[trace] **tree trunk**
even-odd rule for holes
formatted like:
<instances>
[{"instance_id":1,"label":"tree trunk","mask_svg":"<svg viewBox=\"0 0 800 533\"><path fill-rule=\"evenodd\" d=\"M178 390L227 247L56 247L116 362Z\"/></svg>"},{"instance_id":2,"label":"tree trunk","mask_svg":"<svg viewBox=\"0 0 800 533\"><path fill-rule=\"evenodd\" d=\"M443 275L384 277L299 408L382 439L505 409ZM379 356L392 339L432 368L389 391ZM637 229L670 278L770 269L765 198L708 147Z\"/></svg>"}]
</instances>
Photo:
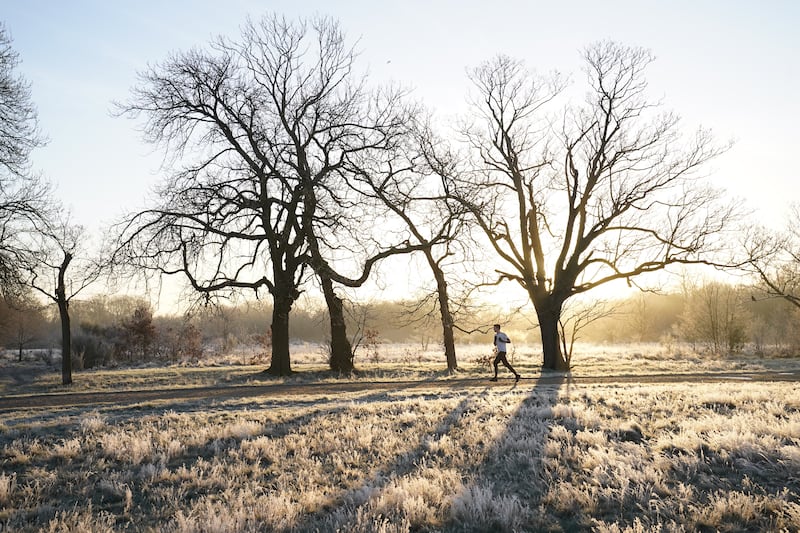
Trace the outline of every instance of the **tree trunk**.
<instances>
[{"instance_id":1,"label":"tree trunk","mask_svg":"<svg viewBox=\"0 0 800 533\"><path fill-rule=\"evenodd\" d=\"M273 299L273 315L271 328L272 338L272 350L270 367L265 371L269 374L277 376L285 376L291 374L289 342L289 317L293 301L288 295L275 295Z\"/></svg>"},{"instance_id":2,"label":"tree trunk","mask_svg":"<svg viewBox=\"0 0 800 533\"><path fill-rule=\"evenodd\" d=\"M542 342L543 354L543 368L548 370L569 371L569 365L566 361L562 352L559 335L558 324L563 302L560 305L550 301L542 305L536 305L537 314L539 323Z\"/></svg>"},{"instance_id":3,"label":"tree trunk","mask_svg":"<svg viewBox=\"0 0 800 533\"><path fill-rule=\"evenodd\" d=\"M453 325L449 310L445 311L442 311L443 335L443 340L448 371L452 373L458 369L455 348Z\"/></svg>"},{"instance_id":4,"label":"tree trunk","mask_svg":"<svg viewBox=\"0 0 800 533\"><path fill-rule=\"evenodd\" d=\"M61 345L62 357L62 385L68 385L72 383L72 370L71 347L71 330L68 301L59 293L57 300L61 325L61 329L62 341Z\"/></svg>"},{"instance_id":5,"label":"tree trunk","mask_svg":"<svg viewBox=\"0 0 800 533\"><path fill-rule=\"evenodd\" d=\"M336 295L333 287L333 283L330 277L323 274L319 274L324 296L326 301L329 313L331 338L330 343L330 358L329 363L331 370L345 373L349 373L353 372L354 368L352 347L347 335L343 306L342 300Z\"/></svg>"},{"instance_id":6,"label":"tree trunk","mask_svg":"<svg viewBox=\"0 0 800 533\"><path fill-rule=\"evenodd\" d=\"M58 272L57 284L55 293L61 325L62 341L62 385L70 385L72 382L71 336L71 329L69 313L69 301L66 295L65 276L69 265L73 257L71 253L65 253L64 259L59 267Z\"/></svg>"},{"instance_id":7,"label":"tree trunk","mask_svg":"<svg viewBox=\"0 0 800 533\"><path fill-rule=\"evenodd\" d=\"M443 333L443 341L448 371L452 373L458 368L457 363L454 338L453 321L449 308L449 297L447 289L447 283L444 274L427 249L426 256L433 272L437 285L437 292L439 303Z\"/></svg>"}]
</instances>

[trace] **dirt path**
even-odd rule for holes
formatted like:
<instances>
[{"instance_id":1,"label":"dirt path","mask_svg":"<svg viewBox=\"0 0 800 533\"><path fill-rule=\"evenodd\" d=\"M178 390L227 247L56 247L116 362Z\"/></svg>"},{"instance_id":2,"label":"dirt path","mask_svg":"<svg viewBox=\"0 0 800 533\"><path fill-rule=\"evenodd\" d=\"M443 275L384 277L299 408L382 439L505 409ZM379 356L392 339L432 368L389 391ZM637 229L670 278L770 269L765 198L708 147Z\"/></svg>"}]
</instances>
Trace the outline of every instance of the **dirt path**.
<instances>
[{"instance_id":1,"label":"dirt path","mask_svg":"<svg viewBox=\"0 0 800 533\"><path fill-rule=\"evenodd\" d=\"M274 397L324 395L347 392L422 389L434 391L476 389L490 387L514 387L513 380L507 379L492 383L484 378L458 378L445 380L385 381L363 380L335 383L291 383L203 387L105 392L60 393L31 395L17 395L0 398L0 411L33 408L63 407L93 404L114 404L121 405L164 400L225 399L255 397ZM521 380L516 386L523 388L543 385L574 384L632 384L745 382L800 381L800 371L783 372L736 372L602 376L567 376L555 373Z\"/></svg>"}]
</instances>

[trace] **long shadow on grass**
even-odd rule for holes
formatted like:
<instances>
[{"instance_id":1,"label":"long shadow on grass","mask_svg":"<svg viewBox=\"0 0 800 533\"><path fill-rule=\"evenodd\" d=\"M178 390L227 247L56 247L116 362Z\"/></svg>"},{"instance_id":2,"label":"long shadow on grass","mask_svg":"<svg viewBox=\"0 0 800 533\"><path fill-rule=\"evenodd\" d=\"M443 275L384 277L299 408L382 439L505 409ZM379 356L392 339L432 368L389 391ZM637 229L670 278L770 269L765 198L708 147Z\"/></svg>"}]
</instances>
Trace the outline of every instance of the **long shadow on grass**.
<instances>
[{"instance_id":1,"label":"long shadow on grass","mask_svg":"<svg viewBox=\"0 0 800 533\"><path fill-rule=\"evenodd\" d=\"M412 446L389 463L364 478L360 484L338 495L333 506L313 513L291 529L296 531L317 530L364 530L364 516L373 516L375 528L382 525L381 519L396 520L408 519L411 530L471 531L509 531L514 529L539 530L521 516L524 508L536 508L542 495L546 493L542 464L553 416L553 407L558 401L559 390L567 378L558 374L540 377L529 390L523 384L506 389L501 386L491 387L463 399L433 429L422 433ZM423 476L426 469L458 470L462 475L463 490L455 489L457 494L443 492L436 501L427 502L428 507L438 507L441 514L433 523L407 516L403 510L379 509L370 500L376 501L394 480ZM490 428L496 426L498 402L519 403L499 436L492 437ZM461 451L453 458L431 453L430 443L437 441L447 435ZM383 517L378 515L387 511L395 516ZM430 472L430 477L436 480L437 472Z\"/></svg>"},{"instance_id":2,"label":"long shadow on grass","mask_svg":"<svg viewBox=\"0 0 800 533\"><path fill-rule=\"evenodd\" d=\"M216 426L235 425L242 421L264 421L264 427L250 435L244 427L241 435L237 435L235 429L224 438L224 428L210 434L206 442L186 447L163 464L168 469L183 467L190 470L200 461L217 456L225 457L228 451L238 449L244 441L261 437L280 439L320 418L337 415L352 409L354 404L389 401L392 397L386 390L355 397L307 401L294 398L287 400L270 400L266 403L248 402L232 402L219 405L200 402L191 405L151 406L102 407L98 409L91 407L69 409L67 421L57 422L64 413L45 418L43 423L32 428L22 428L15 433L15 439L53 445L73 437L79 437L83 442L100 443L99 436L92 436L93 432L105 433L117 431L119 424L127 425L131 440L136 438L138 418L160 418L174 411L183 415L208 413L206 424ZM134 516L169 520L177 509L164 507L163 502L151 495L158 493L158 485L169 485L171 481L149 481L141 477L146 466L160 462L160 451L154 450L139 463L133 464L124 460L107 459L106 471L88 474L85 483L96 484L109 475L119 473L125 478L132 478L130 485L136 495L136 512ZM69 470L94 471L95 465L81 463L83 455L64 465L58 456L34 464L4 465L4 473L17 474L22 481L33 466L70 476ZM183 498L184 505L202 496L227 491L232 487L224 482L200 487L188 487ZM108 501L104 492L95 490L91 493L94 510L114 512L119 505L117 501ZM106 422L100 429L92 430L87 436L81 429L80 418L89 414L101 416ZM302 413L265 421L264 411L292 408L288 413L295 413L294 407L305 407ZM274 476L267 468L255 468L252 473L260 476L257 481L267 487ZM54 493L42 496L43 501L58 501L67 505L76 501ZM182 425L185 420L160 422L158 426L168 431L173 424ZM56 512L64 509L50 508L42 515L48 520ZM10 444L3 434L0 438L0 444ZM0 463L7 459L4 453L0 453ZM263 459L255 458L262 467ZM60 485L56 484L52 488L59 490Z\"/></svg>"},{"instance_id":3,"label":"long shadow on grass","mask_svg":"<svg viewBox=\"0 0 800 533\"><path fill-rule=\"evenodd\" d=\"M108 425L114 426L126 424L134 424L141 419L149 417L161 417L173 412L185 415L194 414L198 415L213 413L217 416L222 416L226 413L236 413L249 410L255 413L252 418L257 418L259 411L268 410L272 408L311 407L335 403L341 401L335 398L322 400L315 398L306 400L304 399L253 401L186 400L164 403L142 403L118 406L112 404L96 406L91 405L44 410L40 408L0 414L0 423L15 431L14 437L31 437L68 438L82 435L80 428L82 419L92 416L99 417ZM0 446L7 435L0 434ZM323 407L318 410L327 409Z\"/></svg>"},{"instance_id":4,"label":"long shadow on grass","mask_svg":"<svg viewBox=\"0 0 800 533\"><path fill-rule=\"evenodd\" d=\"M357 508L363 505L366 495L376 495L393 480L400 478L425 467L425 459L429 454L429 443L451 433L454 427L462 423L462 419L473 412L472 406L478 399L487 395L485 390L477 395L473 394L463 399L448 413L441 419L436 427L428 431L423 431L417 442L403 453L397 455L393 461L373 471L357 486L344 491L337 496L335 506L329 506L312 513L291 528L292 531L320 531L327 530L346 531L351 529L357 519Z\"/></svg>"},{"instance_id":5,"label":"long shadow on grass","mask_svg":"<svg viewBox=\"0 0 800 533\"><path fill-rule=\"evenodd\" d=\"M225 411L238 411L252 409L246 419L255 420L261 418L260 411L266 411L272 408L280 409L290 407L296 407L301 404L312 409L301 414L266 422L262 430L252 434L219 438L211 437L207 442L188 447L181 454L170 459L166 466L173 469L180 467L192 470L196 463L218 457L225 457L229 451L239 449L244 441L265 437L271 440L279 440L313 423L320 418L340 415L352 409L353 404L387 401L388 394L385 390L353 399L344 400L337 398L299 402L295 399L284 401L270 400L268 404L243 405L237 403L232 406L206 406L205 410L213 412L213 416L225 416ZM263 487L271 487L278 474L263 457L252 458L254 468L251 475L256 476L253 480ZM197 499L214 493L221 494L234 487L223 483L208 487L188 488L183 497L183 508L191 508L191 502ZM143 515L157 515L163 511L159 502L147 499L139 504ZM172 509L164 516L165 520L178 509ZM296 450L288 450L292 455Z\"/></svg>"},{"instance_id":6,"label":"long shadow on grass","mask_svg":"<svg viewBox=\"0 0 800 533\"><path fill-rule=\"evenodd\" d=\"M59 407L44 407L21 408L4 412L0 410L0 424L16 430L16 434L23 436L42 433L54 437L71 437L79 428L81 419L87 416L100 416L107 424L116 425L133 423L144 417L161 416L167 413L194 414L237 412L249 410L256 412L275 408L318 407L337 403L343 401L336 395L338 391L324 397L313 396L308 398L294 396L290 399L265 397L191 398L148 400L122 405L110 403L75 405L70 405ZM388 395L410 387L411 384L400 385L394 389L377 391L367 395L348 400L348 402L370 402L388 398ZM310 392L314 392L314 387L309 387Z\"/></svg>"},{"instance_id":7,"label":"long shadow on grass","mask_svg":"<svg viewBox=\"0 0 800 533\"><path fill-rule=\"evenodd\" d=\"M310 409L302 414L266 421L262 430L252 433L248 433L237 436L235 430L230 435L221 437L210 435L207 442L189 447L182 454L172 458L169 464L189 466L199 459L206 459L223 454L228 450L239 448L243 441L262 437L273 439L280 439L312 423L319 418L333 416L346 412L351 409L353 404L387 401L389 397L387 392L381 391L375 393L345 400L334 398L306 400L270 400L266 403L248 402L244 404L236 403L228 405L198 406L194 409L181 409L180 414L199 413L210 413L211 419L209 423L219 425L229 422L235 425L239 420L228 418L228 412L235 413L246 411L247 415L241 415L240 420L264 421L262 412L272 409L282 409L304 407Z\"/></svg>"},{"instance_id":8,"label":"long shadow on grass","mask_svg":"<svg viewBox=\"0 0 800 533\"><path fill-rule=\"evenodd\" d=\"M474 465L473 471L465 472L464 489L453 498L450 510L450 518L445 522L443 531L537 531L556 529L572 530L575 525L567 523L553 524L538 513L539 503L548 488L543 464L546 448L554 418L553 407L558 403L560 390L569 379L561 374L542 374L531 388L520 386L525 396L481 462ZM507 402L518 401L518 396L509 394Z\"/></svg>"}]
</instances>

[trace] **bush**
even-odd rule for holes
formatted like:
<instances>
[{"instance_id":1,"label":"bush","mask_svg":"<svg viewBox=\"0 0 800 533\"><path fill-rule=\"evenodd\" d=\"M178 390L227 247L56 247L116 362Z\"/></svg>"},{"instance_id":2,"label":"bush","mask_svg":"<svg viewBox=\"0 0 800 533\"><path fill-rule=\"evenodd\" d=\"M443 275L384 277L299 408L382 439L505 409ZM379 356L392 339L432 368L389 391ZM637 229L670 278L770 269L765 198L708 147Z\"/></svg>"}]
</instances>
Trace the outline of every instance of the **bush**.
<instances>
[{"instance_id":1,"label":"bush","mask_svg":"<svg viewBox=\"0 0 800 533\"><path fill-rule=\"evenodd\" d=\"M106 365L113 359L114 345L103 337L90 333L80 333L72 337L72 341L73 361L73 365L75 369L89 368Z\"/></svg>"}]
</instances>

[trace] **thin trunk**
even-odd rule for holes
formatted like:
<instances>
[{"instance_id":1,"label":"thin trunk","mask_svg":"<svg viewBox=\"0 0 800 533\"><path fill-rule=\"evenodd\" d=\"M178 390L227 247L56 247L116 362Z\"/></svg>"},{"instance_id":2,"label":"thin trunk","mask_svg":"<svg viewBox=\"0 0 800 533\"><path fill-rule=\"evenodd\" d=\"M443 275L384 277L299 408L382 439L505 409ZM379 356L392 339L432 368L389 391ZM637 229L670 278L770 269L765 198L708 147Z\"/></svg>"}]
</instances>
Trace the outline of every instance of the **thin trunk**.
<instances>
[{"instance_id":1,"label":"thin trunk","mask_svg":"<svg viewBox=\"0 0 800 533\"><path fill-rule=\"evenodd\" d=\"M68 385L72 383L72 370L71 347L71 331L69 311L68 309L69 305L67 300L59 295L58 302L59 315L61 323L61 329L62 341L61 345L62 353L62 385Z\"/></svg>"},{"instance_id":2,"label":"thin trunk","mask_svg":"<svg viewBox=\"0 0 800 533\"><path fill-rule=\"evenodd\" d=\"M271 329L272 337L272 350L270 367L266 371L266 373L277 376L285 376L291 374L290 354L289 345L289 317L293 301L288 295L275 294L273 302L273 313Z\"/></svg>"},{"instance_id":3,"label":"thin trunk","mask_svg":"<svg viewBox=\"0 0 800 533\"><path fill-rule=\"evenodd\" d=\"M330 359L329 363L331 370L337 371L343 373L350 373L354 371L354 368L352 347L347 335L343 306L342 300L336 295L333 287L333 283L330 277L320 272L319 276L329 313L331 338L330 345Z\"/></svg>"},{"instance_id":4,"label":"thin trunk","mask_svg":"<svg viewBox=\"0 0 800 533\"><path fill-rule=\"evenodd\" d=\"M442 309L443 340L448 371L452 373L458 369L455 349L454 334L452 319L449 310Z\"/></svg>"},{"instance_id":5,"label":"thin trunk","mask_svg":"<svg viewBox=\"0 0 800 533\"><path fill-rule=\"evenodd\" d=\"M453 320L449 307L449 298L446 279L442 270L430 254L429 248L426 252L426 257L434 275L437 285L437 291L443 331L443 341L448 371L453 372L458 369L455 348Z\"/></svg>"},{"instance_id":6,"label":"thin trunk","mask_svg":"<svg viewBox=\"0 0 800 533\"><path fill-rule=\"evenodd\" d=\"M55 294L61 323L62 343L62 385L68 385L72 383L71 335L70 319L69 314L69 301L66 296L65 275L72 258L71 253L65 253L64 259L58 270L58 279Z\"/></svg>"}]
</instances>

